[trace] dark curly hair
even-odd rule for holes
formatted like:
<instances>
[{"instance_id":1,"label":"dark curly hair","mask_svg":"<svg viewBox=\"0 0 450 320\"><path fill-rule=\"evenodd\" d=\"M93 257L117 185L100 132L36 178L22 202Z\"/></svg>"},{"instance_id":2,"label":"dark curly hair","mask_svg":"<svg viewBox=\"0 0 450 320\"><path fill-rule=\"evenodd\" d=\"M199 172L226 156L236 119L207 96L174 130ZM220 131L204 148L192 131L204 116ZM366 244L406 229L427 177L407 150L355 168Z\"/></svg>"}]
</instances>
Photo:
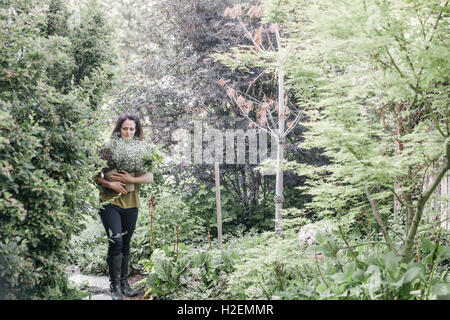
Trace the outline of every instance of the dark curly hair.
<instances>
[{"instance_id":1,"label":"dark curly hair","mask_svg":"<svg viewBox=\"0 0 450 320\"><path fill-rule=\"evenodd\" d=\"M131 120L135 122L136 126L136 130L134 136L138 138L139 140L143 140L144 136L143 135L143 131L142 126L138 117L133 114L125 112L120 115L117 121L114 129L112 133L112 136L117 133L120 134L123 122L126 120Z\"/></svg>"}]
</instances>

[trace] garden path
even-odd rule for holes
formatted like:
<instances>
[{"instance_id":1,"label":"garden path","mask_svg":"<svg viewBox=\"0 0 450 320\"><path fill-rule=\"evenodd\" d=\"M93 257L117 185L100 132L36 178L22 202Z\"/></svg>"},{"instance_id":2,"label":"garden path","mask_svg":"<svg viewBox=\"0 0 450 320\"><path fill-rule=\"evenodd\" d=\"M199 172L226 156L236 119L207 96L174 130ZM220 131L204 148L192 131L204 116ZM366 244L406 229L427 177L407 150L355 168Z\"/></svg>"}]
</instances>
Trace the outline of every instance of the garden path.
<instances>
[{"instance_id":1,"label":"garden path","mask_svg":"<svg viewBox=\"0 0 450 320\"><path fill-rule=\"evenodd\" d=\"M72 268L67 271L69 278L69 280L74 282L79 289L85 292L90 292L92 295L90 300L112 300L110 295L109 284L109 278L106 276L88 275L84 275L75 268ZM89 300L89 296L82 299L85 300Z\"/></svg>"},{"instance_id":2,"label":"garden path","mask_svg":"<svg viewBox=\"0 0 450 320\"><path fill-rule=\"evenodd\" d=\"M109 276L87 275L82 274L77 267L67 267L66 272L70 281L74 282L79 290L86 292L91 293L91 297L88 296L82 299L84 300L112 300L110 293L109 280ZM145 278L145 276L141 274L136 274L129 277L129 284L133 287L134 283L141 280ZM146 291L140 290L138 296L130 298L124 298L127 300L144 300L143 296Z\"/></svg>"}]
</instances>

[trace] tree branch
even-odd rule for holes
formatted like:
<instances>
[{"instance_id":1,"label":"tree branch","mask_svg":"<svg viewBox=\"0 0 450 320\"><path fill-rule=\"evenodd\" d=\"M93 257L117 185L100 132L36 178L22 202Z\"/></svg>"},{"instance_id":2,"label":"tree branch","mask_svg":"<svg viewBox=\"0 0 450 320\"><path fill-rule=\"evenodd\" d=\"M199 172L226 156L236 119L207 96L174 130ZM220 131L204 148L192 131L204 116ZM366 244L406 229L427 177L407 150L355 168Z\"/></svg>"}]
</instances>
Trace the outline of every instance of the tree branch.
<instances>
[{"instance_id":1,"label":"tree branch","mask_svg":"<svg viewBox=\"0 0 450 320\"><path fill-rule=\"evenodd\" d=\"M447 142L446 148L446 152L447 164L443 167L433 183L428 189L420 198L418 203L418 207L415 214L413 218L412 225L409 231L407 239L406 244L403 251L403 262L408 262L411 254L411 249L414 243L414 239L417 233L417 231L424 209L425 205L450 168L450 142Z\"/></svg>"},{"instance_id":2,"label":"tree branch","mask_svg":"<svg viewBox=\"0 0 450 320\"><path fill-rule=\"evenodd\" d=\"M376 203L372 198L371 200L371 195L368 187L366 185L365 191L368 199L372 208L372 211L374 215L377 222L381 228L384 237L390 249L397 255L398 255L398 253L387 231L387 229L379 213L377 208Z\"/></svg>"}]
</instances>

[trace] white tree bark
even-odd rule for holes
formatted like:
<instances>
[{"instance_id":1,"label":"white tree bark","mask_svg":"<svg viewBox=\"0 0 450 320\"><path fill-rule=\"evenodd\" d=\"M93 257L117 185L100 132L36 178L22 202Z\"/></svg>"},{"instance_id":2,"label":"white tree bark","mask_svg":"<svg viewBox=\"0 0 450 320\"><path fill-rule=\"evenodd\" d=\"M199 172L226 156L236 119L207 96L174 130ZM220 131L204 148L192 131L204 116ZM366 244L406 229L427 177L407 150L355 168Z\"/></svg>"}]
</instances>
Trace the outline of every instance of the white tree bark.
<instances>
[{"instance_id":1,"label":"white tree bark","mask_svg":"<svg viewBox=\"0 0 450 320\"><path fill-rule=\"evenodd\" d=\"M277 157L276 182L275 203L275 232L280 235L282 235L280 227L280 223L282 219L281 210L283 206L284 199L283 194L283 171L281 167L284 157L284 152L285 118L284 79L284 75L282 67L281 46L280 36L278 31L276 31L276 36L279 56L278 77L278 116Z\"/></svg>"}]
</instances>

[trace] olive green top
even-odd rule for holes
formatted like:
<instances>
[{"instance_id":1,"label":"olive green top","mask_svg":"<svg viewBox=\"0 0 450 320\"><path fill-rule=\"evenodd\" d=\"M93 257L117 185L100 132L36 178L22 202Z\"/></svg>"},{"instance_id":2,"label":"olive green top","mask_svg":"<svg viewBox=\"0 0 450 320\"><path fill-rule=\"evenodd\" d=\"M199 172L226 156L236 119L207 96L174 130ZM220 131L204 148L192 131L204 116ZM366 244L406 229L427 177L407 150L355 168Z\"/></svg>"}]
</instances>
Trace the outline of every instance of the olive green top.
<instances>
[{"instance_id":1,"label":"olive green top","mask_svg":"<svg viewBox=\"0 0 450 320\"><path fill-rule=\"evenodd\" d=\"M128 194L123 194L119 197L110 203L124 209L131 208L140 208L140 201L139 196L140 184L135 184L135 190L127 193ZM114 191L108 188L102 187L100 193L100 201L106 201L111 199L117 196L119 194Z\"/></svg>"}]
</instances>

